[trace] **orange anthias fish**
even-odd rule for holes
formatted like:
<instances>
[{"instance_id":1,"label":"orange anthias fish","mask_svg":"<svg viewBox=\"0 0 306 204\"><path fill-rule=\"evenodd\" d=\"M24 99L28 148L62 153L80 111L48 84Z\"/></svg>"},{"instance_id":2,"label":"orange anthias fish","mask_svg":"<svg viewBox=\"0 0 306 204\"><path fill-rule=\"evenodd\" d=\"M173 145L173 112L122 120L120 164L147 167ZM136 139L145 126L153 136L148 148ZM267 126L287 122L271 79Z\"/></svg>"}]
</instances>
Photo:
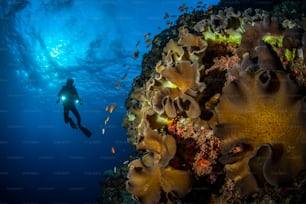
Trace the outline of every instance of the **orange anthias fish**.
<instances>
[{"instance_id":1,"label":"orange anthias fish","mask_svg":"<svg viewBox=\"0 0 306 204\"><path fill-rule=\"evenodd\" d=\"M113 146L111 149L112 154L115 154L115 150Z\"/></svg>"},{"instance_id":2,"label":"orange anthias fish","mask_svg":"<svg viewBox=\"0 0 306 204\"><path fill-rule=\"evenodd\" d=\"M116 107L116 105L114 104L110 106L109 111L111 114L113 111Z\"/></svg>"},{"instance_id":3,"label":"orange anthias fish","mask_svg":"<svg viewBox=\"0 0 306 204\"><path fill-rule=\"evenodd\" d=\"M156 36L153 41L154 45L159 39L158 36L157 38Z\"/></svg>"},{"instance_id":4,"label":"orange anthias fish","mask_svg":"<svg viewBox=\"0 0 306 204\"><path fill-rule=\"evenodd\" d=\"M146 48L150 47L151 43L151 41L152 40L148 39L146 41Z\"/></svg>"},{"instance_id":5,"label":"orange anthias fish","mask_svg":"<svg viewBox=\"0 0 306 204\"><path fill-rule=\"evenodd\" d=\"M134 53L134 57L135 59L138 58L139 54L139 51L137 49Z\"/></svg>"}]
</instances>

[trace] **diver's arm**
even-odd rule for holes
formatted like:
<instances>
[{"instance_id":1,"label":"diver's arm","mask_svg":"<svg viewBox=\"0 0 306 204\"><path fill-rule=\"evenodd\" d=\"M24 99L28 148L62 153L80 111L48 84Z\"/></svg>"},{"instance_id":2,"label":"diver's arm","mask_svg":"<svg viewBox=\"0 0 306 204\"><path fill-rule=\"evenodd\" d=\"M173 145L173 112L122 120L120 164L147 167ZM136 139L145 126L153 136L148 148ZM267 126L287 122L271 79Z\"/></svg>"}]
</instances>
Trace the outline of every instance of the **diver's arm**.
<instances>
[{"instance_id":1,"label":"diver's arm","mask_svg":"<svg viewBox=\"0 0 306 204\"><path fill-rule=\"evenodd\" d=\"M57 96L56 104L57 103L59 103L60 99L61 96L64 88L63 86L62 88L59 92Z\"/></svg>"},{"instance_id":2,"label":"diver's arm","mask_svg":"<svg viewBox=\"0 0 306 204\"><path fill-rule=\"evenodd\" d=\"M78 102L81 106L83 103L82 99L80 98L77 91L75 87L74 88L74 92L75 96L78 101Z\"/></svg>"}]
</instances>

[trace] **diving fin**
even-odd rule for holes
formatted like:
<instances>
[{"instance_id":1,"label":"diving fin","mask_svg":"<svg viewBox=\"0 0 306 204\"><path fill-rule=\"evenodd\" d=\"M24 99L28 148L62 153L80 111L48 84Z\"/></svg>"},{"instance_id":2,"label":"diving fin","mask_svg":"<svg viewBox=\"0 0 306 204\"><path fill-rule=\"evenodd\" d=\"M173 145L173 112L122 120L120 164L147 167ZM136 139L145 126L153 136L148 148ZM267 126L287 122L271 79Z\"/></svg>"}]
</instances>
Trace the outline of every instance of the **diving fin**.
<instances>
[{"instance_id":1,"label":"diving fin","mask_svg":"<svg viewBox=\"0 0 306 204\"><path fill-rule=\"evenodd\" d=\"M79 126L80 130L88 137L90 137L92 134L88 129L82 126Z\"/></svg>"}]
</instances>

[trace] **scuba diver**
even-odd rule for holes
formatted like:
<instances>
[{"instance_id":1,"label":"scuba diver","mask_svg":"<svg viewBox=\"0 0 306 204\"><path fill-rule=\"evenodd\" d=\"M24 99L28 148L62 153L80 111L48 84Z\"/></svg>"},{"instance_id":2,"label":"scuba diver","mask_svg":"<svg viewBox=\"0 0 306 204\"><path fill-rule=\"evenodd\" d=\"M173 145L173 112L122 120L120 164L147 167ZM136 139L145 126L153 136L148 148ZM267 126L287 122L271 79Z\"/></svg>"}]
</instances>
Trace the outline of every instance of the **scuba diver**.
<instances>
[{"instance_id":1,"label":"scuba diver","mask_svg":"<svg viewBox=\"0 0 306 204\"><path fill-rule=\"evenodd\" d=\"M91 135L91 132L87 129L81 125L81 118L79 113L75 106L75 103L82 105L83 103L81 99L80 99L76 89L73 84L74 80L70 78L68 78L65 85L61 89L58 94L58 98L56 102L57 103L62 102L64 109L64 119L65 123L69 123L70 125L73 129L77 129L79 127L82 132L88 137L92 136ZM75 116L77 120L77 124L79 126L77 127L73 120L69 116L69 111L71 111Z\"/></svg>"}]
</instances>

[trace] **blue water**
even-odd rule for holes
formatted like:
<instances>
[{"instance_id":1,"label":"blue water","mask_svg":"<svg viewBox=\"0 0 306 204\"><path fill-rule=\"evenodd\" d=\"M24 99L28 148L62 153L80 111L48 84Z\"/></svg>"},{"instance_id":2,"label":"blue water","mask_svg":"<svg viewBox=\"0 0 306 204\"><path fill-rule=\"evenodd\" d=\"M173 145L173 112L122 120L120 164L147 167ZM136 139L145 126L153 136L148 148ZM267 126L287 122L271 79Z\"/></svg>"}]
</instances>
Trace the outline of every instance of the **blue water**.
<instances>
[{"instance_id":1,"label":"blue water","mask_svg":"<svg viewBox=\"0 0 306 204\"><path fill-rule=\"evenodd\" d=\"M167 27L167 20L174 21L176 17L163 18L166 12L171 16L181 14L178 8L185 1L175 0L159 1L143 0L0 0L0 129L0 203L40 203L45 204L54 203L94 203L101 189L99 183L103 178L103 171L120 165L133 153L126 139L126 131L121 126L125 112L124 103L133 80L141 71L141 56L151 48L146 48L144 35L151 32L150 39ZM85 103L81 106L77 106L82 119L82 124L94 134L89 138L85 137L80 130L76 130L64 123L62 105L55 103L57 94L68 77L72 77L80 96ZM115 103L117 108L111 113L105 111L104 107ZM133 54L136 49L140 51L140 57L135 59ZM187 4L195 8L198 1ZM104 120L109 115L110 119L105 127ZM216 0L204 2L208 4L216 3ZM105 134L101 134L101 128L105 128ZM136 42L140 40L140 45L136 48ZM113 146L116 153L110 152Z\"/></svg>"}]
</instances>

